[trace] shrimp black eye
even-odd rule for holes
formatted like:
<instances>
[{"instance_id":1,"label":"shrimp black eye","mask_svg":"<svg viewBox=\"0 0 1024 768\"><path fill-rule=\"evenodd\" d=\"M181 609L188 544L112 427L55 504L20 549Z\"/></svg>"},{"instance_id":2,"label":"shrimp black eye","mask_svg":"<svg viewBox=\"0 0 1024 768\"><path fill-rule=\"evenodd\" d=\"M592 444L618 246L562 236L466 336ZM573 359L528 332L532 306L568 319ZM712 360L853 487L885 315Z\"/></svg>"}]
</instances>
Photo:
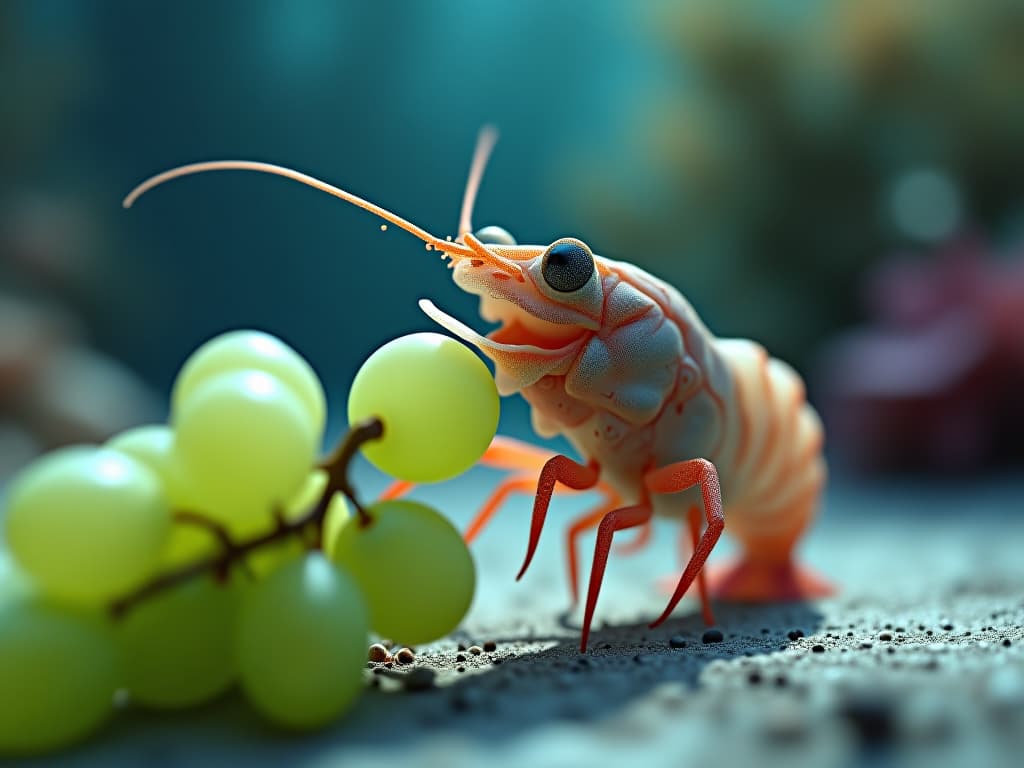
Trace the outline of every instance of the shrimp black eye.
<instances>
[{"instance_id":1,"label":"shrimp black eye","mask_svg":"<svg viewBox=\"0 0 1024 768\"><path fill-rule=\"evenodd\" d=\"M585 245L575 240L558 241L550 246L543 256L541 271L545 281L553 290L565 293L577 291L588 283L595 270L593 257Z\"/></svg>"}]
</instances>

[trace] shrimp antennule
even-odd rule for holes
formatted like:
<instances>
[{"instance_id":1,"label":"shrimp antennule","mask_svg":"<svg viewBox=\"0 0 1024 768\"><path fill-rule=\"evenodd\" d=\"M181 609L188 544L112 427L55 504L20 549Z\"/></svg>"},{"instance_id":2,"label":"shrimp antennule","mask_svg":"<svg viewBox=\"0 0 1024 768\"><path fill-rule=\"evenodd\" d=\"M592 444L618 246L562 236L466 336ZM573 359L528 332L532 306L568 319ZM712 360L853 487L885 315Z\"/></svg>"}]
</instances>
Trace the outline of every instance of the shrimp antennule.
<instances>
[{"instance_id":1,"label":"shrimp antennule","mask_svg":"<svg viewBox=\"0 0 1024 768\"><path fill-rule=\"evenodd\" d=\"M474 251L459 243L441 239L392 212L353 194L306 174L281 166L257 161L235 160L222 160L193 163L168 170L153 176L136 186L125 198L122 203L125 208L130 208L139 197L155 187L177 178L211 171L244 170L275 175L293 180L327 193L361 208L412 234L440 252L459 255L465 257L474 257Z\"/></svg>"},{"instance_id":2,"label":"shrimp antennule","mask_svg":"<svg viewBox=\"0 0 1024 768\"><path fill-rule=\"evenodd\" d=\"M480 131L472 160L463 198L460 215L457 241L462 242L465 234L472 232L472 215L475 202L484 173L492 151L498 139L498 133L495 127L491 125L485 125Z\"/></svg>"}]
</instances>

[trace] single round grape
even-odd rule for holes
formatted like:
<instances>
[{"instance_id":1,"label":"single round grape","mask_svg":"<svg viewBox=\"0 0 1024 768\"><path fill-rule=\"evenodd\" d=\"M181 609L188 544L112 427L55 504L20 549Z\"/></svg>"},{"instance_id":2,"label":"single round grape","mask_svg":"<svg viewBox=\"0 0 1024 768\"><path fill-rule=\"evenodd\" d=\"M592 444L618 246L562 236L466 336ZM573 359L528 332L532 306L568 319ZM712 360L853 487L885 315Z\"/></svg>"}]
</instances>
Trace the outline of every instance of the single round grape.
<instances>
[{"instance_id":1,"label":"single round grape","mask_svg":"<svg viewBox=\"0 0 1024 768\"><path fill-rule=\"evenodd\" d=\"M238 590L229 583L220 584L209 578L197 578L146 599L117 621L115 630L123 661L123 684L135 700L154 708L177 708L195 705L211 699L226 690L235 679L234 633L237 615Z\"/></svg>"},{"instance_id":2,"label":"single round grape","mask_svg":"<svg viewBox=\"0 0 1024 768\"><path fill-rule=\"evenodd\" d=\"M322 726L339 716L352 705L363 687L362 676L368 642L367 612L364 600L352 578L319 553L313 552L300 559L288 562L248 590L244 597L239 618L237 638L238 667L241 684L252 704L271 721L288 728L303 729Z\"/></svg>"},{"instance_id":3,"label":"single round grape","mask_svg":"<svg viewBox=\"0 0 1024 768\"><path fill-rule=\"evenodd\" d=\"M394 477L415 482L435 482L455 476L472 466L483 454L496 432L499 413L499 399L493 378L484 363L462 343L437 333L417 333L398 338L380 347L364 363L354 379L348 400L348 418L352 425L374 416L382 419L385 428L383 438L365 444L361 450L375 466Z\"/></svg>"},{"instance_id":4,"label":"single round grape","mask_svg":"<svg viewBox=\"0 0 1024 768\"><path fill-rule=\"evenodd\" d=\"M352 514L351 509L345 496L340 493L336 493L330 503L324 519L322 532L324 553L331 557L334 547L340 534L341 529L350 521Z\"/></svg>"},{"instance_id":5,"label":"single round grape","mask_svg":"<svg viewBox=\"0 0 1024 768\"><path fill-rule=\"evenodd\" d=\"M17 565L6 549L0 548L0 602L6 599L22 596L31 590L31 581Z\"/></svg>"},{"instance_id":6,"label":"single round grape","mask_svg":"<svg viewBox=\"0 0 1024 768\"><path fill-rule=\"evenodd\" d=\"M194 492L189 488L187 479L174 451L174 433L167 425L147 425L128 430L117 435L106 443L106 447L125 453L145 464L160 477L172 511L199 511ZM216 549L216 541L209 532L191 525L175 524L161 558L161 565L172 567L210 555Z\"/></svg>"},{"instance_id":7,"label":"single round grape","mask_svg":"<svg viewBox=\"0 0 1024 768\"><path fill-rule=\"evenodd\" d=\"M333 560L350 571L363 591L369 607L371 628L380 635L411 644L431 642L445 636L459 624L470 607L475 587L475 567L471 556L460 534L444 516L424 504L406 500L378 502L367 510L373 522L364 528L356 519L342 528L334 547Z\"/></svg>"},{"instance_id":8,"label":"single round grape","mask_svg":"<svg viewBox=\"0 0 1024 768\"><path fill-rule=\"evenodd\" d=\"M171 508L183 510L194 508L193 494L189 493L186 478L174 452L174 434L170 427L161 424L140 426L120 433L112 438L106 443L106 447L128 455L143 463L156 473L162 482Z\"/></svg>"},{"instance_id":9,"label":"single round grape","mask_svg":"<svg viewBox=\"0 0 1024 768\"><path fill-rule=\"evenodd\" d=\"M298 492L284 505L284 512L286 519L296 519L307 513L319 500L327 485L328 477L326 470L317 468L311 471L307 476L305 481Z\"/></svg>"},{"instance_id":10,"label":"single round grape","mask_svg":"<svg viewBox=\"0 0 1024 768\"><path fill-rule=\"evenodd\" d=\"M7 541L13 556L44 593L72 601L97 602L112 598L135 587L157 567L170 533L171 518L161 482L153 471L128 455L110 449L73 447L48 454L27 467L14 481L10 493L6 518Z\"/></svg>"},{"instance_id":11,"label":"single round grape","mask_svg":"<svg viewBox=\"0 0 1024 768\"><path fill-rule=\"evenodd\" d=\"M277 377L298 396L315 432L322 433L326 418L326 399L320 380L308 362L281 340L265 332L250 330L238 330L222 334L204 343L187 359L176 379L172 394L172 408L175 412L181 409L192 393L206 381L221 374L250 369L263 371Z\"/></svg>"},{"instance_id":12,"label":"single round grape","mask_svg":"<svg viewBox=\"0 0 1024 768\"><path fill-rule=\"evenodd\" d=\"M109 629L98 618L47 603L37 595L0 596L0 682L0 755L29 755L55 750L80 740L99 727L112 711L112 699L118 683L118 663L116 647Z\"/></svg>"},{"instance_id":13,"label":"single round grape","mask_svg":"<svg viewBox=\"0 0 1024 768\"><path fill-rule=\"evenodd\" d=\"M239 533L249 533L272 525L274 509L295 496L307 480L319 446L320 436L311 426L296 395L274 376L256 370L244 370L208 378L193 391L175 414L176 453L195 493L199 509Z\"/></svg>"}]
</instances>

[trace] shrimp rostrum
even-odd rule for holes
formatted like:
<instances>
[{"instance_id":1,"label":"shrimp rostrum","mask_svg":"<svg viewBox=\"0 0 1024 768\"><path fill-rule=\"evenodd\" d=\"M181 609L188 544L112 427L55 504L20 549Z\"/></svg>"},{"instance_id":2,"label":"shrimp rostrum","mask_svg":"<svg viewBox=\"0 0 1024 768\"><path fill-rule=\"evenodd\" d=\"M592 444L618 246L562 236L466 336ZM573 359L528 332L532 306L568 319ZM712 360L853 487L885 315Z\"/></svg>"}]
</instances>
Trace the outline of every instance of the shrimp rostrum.
<instances>
[{"instance_id":1,"label":"shrimp rostrum","mask_svg":"<svg viewBox=\"0 0 1024 768\"><path fill-rule=\"evenodd\" d=\"M458 238L444 241L373 203L295 171L251 161L221 161L185 166L149 179L125 200L129 206L140 193L169 178L209 170L255 170L286 176L318 188L368 210L419 237L449 260L455 284L479 298L481 318L500 326L483 336L424 299L419 305L436 323L474 346L494 362L497 387L502 395L520 394L531 406L533 428L541 437L565 436L583 460L549 453L517 441L496 437L482 463L515 470L500 484L467 531L467 540L476 536L510 493L535 493L527 550L519 577L525 573L536 550L555 490L599 490L604 501L570 526L567 541L571 591L576 599L576 539L586 530L598 529L582 625L581 649L585 650L613 538L618 531L639 527L641 542L656 515L680 520L689 543L688 560L664 610L651 626L663 623L695 582L705 622L714 623L709 596L745 601L790 600L825 596L830 585L794 561L794 547L813 519L826 478L821 422L805 399L802 381L790 366L769 356L755 341L714 337L678 290L632 264L595 255L582 240L564 236L547 245L521 245L499 227L471 228L471 210L495 134L485 129L478 144L464 198ZM724 529L739 542L739 559L706 578L704 565Z\"/></svg>"}]
</instances>

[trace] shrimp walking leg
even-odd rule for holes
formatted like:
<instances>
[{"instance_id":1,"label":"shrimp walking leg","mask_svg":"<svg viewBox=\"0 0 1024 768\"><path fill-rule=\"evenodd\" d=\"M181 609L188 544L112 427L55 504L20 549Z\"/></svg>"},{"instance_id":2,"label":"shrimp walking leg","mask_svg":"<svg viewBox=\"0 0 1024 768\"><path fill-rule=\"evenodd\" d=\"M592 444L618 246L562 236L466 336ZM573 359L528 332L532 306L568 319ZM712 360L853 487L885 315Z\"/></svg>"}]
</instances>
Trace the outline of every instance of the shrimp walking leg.
<instances>
[{"instance_id":1,"label":"shrimp walking leg","mask_svg":"<svg viewBox=\"0 0 1024 768\"><path fill-rule=\"evenodd\" d=\"M605 516L616 508L622 502L614 494L606 502L582 515L573 521L566 534L566 545L567 567L571 597L571 606L575 607L578 601L578 538L585 532L597 527Z\"/></svg>"},{"instance_id":2,"label":"shrimp walking leg","mask_svg":"<svg viewBox=\"0 0 1024 768\"><path fill-rule=\"evenodd\" d=\"M698 573L696 578L703 619L708 626L715 624L714 616L710 603L707 582L705 575L706 569L702 568ZM695 552L700 542L701 527L700 510L696 507L691 507L688 512L688 525L693 552Z\"/></svg>"},{"instance_id":3,"label":"shrimp walking leg","mask_svg":"<svg viewBox=\"0 0 1024 768\"><path fill-rule=\"evenodd\" d=\"M531 475L514 475L504 479L481 508L465 531L464 538L467 544L472 542L489 522L504 502L514 493L530 494L536 489L536 479Z\"/></svg>"},{"instance_id":4,"label":"shrimp walking leg","mask_svg":"<svg viewBox=\"0 0 1024 768\"><path fill-rule=\"evenodd\" d=\"M652 539L653 531L653 526L652 522L648 522L640 527L634 538L630 541L617 545L616 554L627 555L636 554L649 545Z\"/></svg>"},{"instance_id":5,"label":"shrimp walking leg","mask_svg":"<svg viewBox=\"0 0 1024 768\"><path fill-rule=\"evenodd\" d=\"M594 462L584 465L574 461L563 455L557 455L548 460L541 471L537 486L527 553L522 566L516 578L521 579L533 558L542 531L550 501L556 485L559 483L575 490L584 490L595 487L599 483L600 473L598 465Z\"/></svg>"},{"instance_id":6,"label":"shrimp walking leg","mask_svg":"<svg viewBox=\"0 0 1024 768\"><path fill-rule=\"evenodd\" d=\"M614 533L618 531L645 524L650 521L653 511L649 501L639 505L618 509L608 513L602 520L599 526L590 578L581 637L580 653L586 651L593 616L601 586Z\"/></svg>"},{"instance_id":7,"label":"shrimp walking leg","mask_svg":"<svg viewBox=\"0 0 1024 768\"><path fill-rule=\"evenodd\" d=\"M645 477L645 483L650 492L660 494L678 493L696 485L701 489L707 525L696 544L692 555L678 582L674 592L661 616L649 626L654 627L664 622L672 612L701 570L724 529L724 517L720 487L717 472L713 464L703 459L695 459L671 464L648 473Z\"/></svg>"}]
</instances>

